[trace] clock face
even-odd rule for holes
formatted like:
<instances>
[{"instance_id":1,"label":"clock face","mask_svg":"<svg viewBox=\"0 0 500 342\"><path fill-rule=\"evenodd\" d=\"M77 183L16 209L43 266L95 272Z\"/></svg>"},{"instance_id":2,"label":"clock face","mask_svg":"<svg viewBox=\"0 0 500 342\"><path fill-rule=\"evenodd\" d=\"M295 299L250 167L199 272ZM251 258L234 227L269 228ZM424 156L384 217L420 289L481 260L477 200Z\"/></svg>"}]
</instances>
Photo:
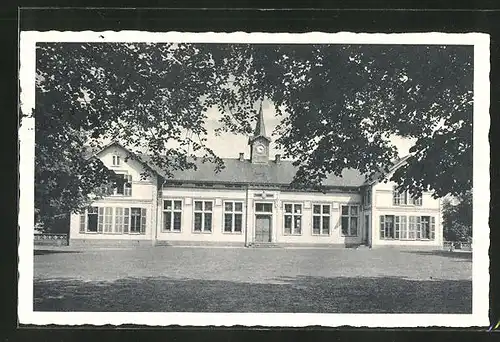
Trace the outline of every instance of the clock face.
<instances>
[{"instance_id":1,"label":"clock face","mask_svg":"<svg viewBox=\"0 0 500 342\"><path fill-rule=\"evenodd\" d=\"M256 146L256 151L259 153L263 153L265 151L265 147L264 146L259 144L259 145Z\"/></svg>"}]
</instances>

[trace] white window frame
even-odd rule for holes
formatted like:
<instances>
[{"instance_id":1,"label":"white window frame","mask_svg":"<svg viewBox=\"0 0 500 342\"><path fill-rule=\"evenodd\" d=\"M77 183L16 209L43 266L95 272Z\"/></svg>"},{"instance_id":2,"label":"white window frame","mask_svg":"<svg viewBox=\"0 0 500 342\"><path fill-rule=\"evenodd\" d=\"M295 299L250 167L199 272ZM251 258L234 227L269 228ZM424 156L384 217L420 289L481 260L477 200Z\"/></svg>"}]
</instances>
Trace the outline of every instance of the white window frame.
<instances>
[{"instance_id":1,"label":"white window frame","mask_svg":"<svg viewBox=\"0 0 500 342\"><path fill-rule=\"evenodd\" d=\"M342 237L358 237L360 232L360 206L356 204L341 204L340 207L340 219L341 217L340 226L340 232ZM342 230L342 218L344 218L345 217L349 218L348 219L348 234L344 234ZM351 229L352 231L351 222L351 218L355 218L357 219L356 234L352 234ZM343 207L348 207L348 213L346 216L342 211ZM351 209L351 208L355 207L358 214L354 215L353 216Z\"/></svg>"},{"instance_id":2,"label":"white window frame","mask_svg":"<svg viewBox=\"0 0 500 342\"><path fill-rule=\"evenodd\" d=\"M282 204L283 212L283 235L288 236L301 236L303 231L303 216L304 204L295 202L285 202ZM290 233L286 233L286 218L287 216L291 217L291 229ZM299 233L296 231L295 222L296 217L300 219ZM286 206L291 204L292 208L292 212L286 212ZM296 206L300 206L300 212L295 212Z\"/></svg>"},{"instance_id":3,"label":"white window frame","mask_svg":"<svg viewBox=\"0 0 500 342\"><path fill-rule=\"evenodd\" d=\"M198 234L212 234L214 229L214 199L193 199L193 205L192 228L192 232ZM195 230L195 218L196 214L201 214L201 230ZM205 230L205 224L206 214L210 214L211 216L210 226L210 230ZM202 209L197 211L196 207L196 202L202 202ZM205 203L211 203L211 210L205 210Z\"/></svg>"},{"instance_id":4,"label":"white window frame","mask_svg":"<svg viewBox=\"0 0 500 342\"><path fill-rule=\"evenodd\" d=\"M161 231L165 233L181 233L182 231L183 211L184 207L184 203L182 199L178 198L164 198L162 201L162 222ZM180 213L180 218L181 218L179 230L174 230L174 213ZM166 214L170 215L170 226L169 230L165 229L165 220ZM172 202L172 209L165 209L165 204L166 200ZM180 209L175 209L175 201L182 203Z\"/></svg>"},{"instance_id":5,"label":"white window frame","mask_svg":"<svg viewBox=\"0 0 500 342\"><path fill-rule=\"evenodd\" d=\"M331 204L323 203L312 203L311 208L311 216L312 222L311 227L313 236L329 236L331 235L332 227L332 208ZM319 234L314 232L314 218L316 217L320 217L320 230ZM328 234L323 233L323 221L325 216L329 216ZM320 213L314 213L314 206L320 206L321 208ZM324 214L323 211L324 206L326 206L330 209L328 214Z\"/></svg>"},{"instance_id":6,"label":"white window frame","mask_svg":"<svg viewBox=\"0 0 500 342\"><path fill-rule=\"evenodd\" d=\"M244 202L241 200L227 200L223 201L223 212L222 233L227 234L241 234L243 233L244 225ZM235 231L236 219L235 221L236 215L241 215L241 231ZM226 215L231 215L231 231L227 231L225 230L226 226ZM235 208L237 203L242 205L242 209L240 213L240 211L236 211ZM226 210L226 203L231 203L232 207L231 211ZM213 216L212 219L213 221Z\"/></svg>"}]
</instances>

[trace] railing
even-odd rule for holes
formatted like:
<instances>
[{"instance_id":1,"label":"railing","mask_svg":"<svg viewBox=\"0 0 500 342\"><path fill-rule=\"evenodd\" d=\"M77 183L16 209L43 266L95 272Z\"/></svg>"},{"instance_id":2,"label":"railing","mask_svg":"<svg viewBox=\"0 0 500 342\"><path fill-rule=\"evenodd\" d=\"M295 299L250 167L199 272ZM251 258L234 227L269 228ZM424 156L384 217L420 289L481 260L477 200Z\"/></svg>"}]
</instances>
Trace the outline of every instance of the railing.
<instances>
[{"instance_id":1,"label":"railing","mask_svg":"<svg viewBox=\"0 0 500 342\"><path fill-rule=\"evenodd\" d=\"M468 251L472 251L472 244L467 242L446 241L445 241L443 244L443 249L446 250L457 250Z\"/></svg>"},{"instance_id":2,"label":"railing","mask_svg":"<svg viewBox=\"0 0 500 342\"><path fill-rule=\"evenodd\" d=\"M68 234L56 233L35 233L34 236L34 241L35 245L48 245L65 246L69 245L69 236Z\"/></svg>"}]
</instances>

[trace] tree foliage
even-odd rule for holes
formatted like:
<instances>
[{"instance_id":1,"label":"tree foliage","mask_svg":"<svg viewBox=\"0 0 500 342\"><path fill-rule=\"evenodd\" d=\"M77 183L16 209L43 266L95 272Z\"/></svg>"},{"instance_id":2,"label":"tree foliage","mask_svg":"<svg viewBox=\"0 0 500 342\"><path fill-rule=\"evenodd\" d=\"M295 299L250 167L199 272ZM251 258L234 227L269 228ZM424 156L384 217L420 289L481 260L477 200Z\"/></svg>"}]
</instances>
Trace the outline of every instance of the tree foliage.
<instances>
[{"instance_id":1,"label":"tree foliage","mask_svg":"<svg viewBox=\"0 0 500 342\"><path fill-rule=\"evenodd\" d=\"M455 203L448 199L443 202L443 232L445 240L450 241L470 242L472 235L472 217L473 213L472 208L472 192L468 192Z\"/></svg>"},{"instance_id":2,"label":"tree foliage","mask_svg":"<svg viewBox=\"0 0 500 342\"><path fill-rule=\"evenodd\" d=\"M300 186L318 185L328 173L340 174L343 168L352 167L368 174L388 168L399 155L389 137L395 135L417 139L408 163L396 172L392 178L402 187L415 193L432 188L437 196L462 194L471 189L472 169L472 48L459 46L369 45L277 45L241 44L49 43L37 45L36 130L37 209L51 215L76 210L89 202L88 195L113 178L97 159L88 164L80 152L86 142L97 148L103 138L118 141L132 148L131 158L138 158L137 151L148 152L156 164L167 171L195 167L191 157L200 156L223 168L222 162L206 144L206 112L213 107L219 108L222 127L218 130L249 135L255 116L255 103L267 97L274 105L281 121L276 130L278 148L282 148L286 157L295 159L299 169L295 183Z\"/></svg>"}]
</instances>

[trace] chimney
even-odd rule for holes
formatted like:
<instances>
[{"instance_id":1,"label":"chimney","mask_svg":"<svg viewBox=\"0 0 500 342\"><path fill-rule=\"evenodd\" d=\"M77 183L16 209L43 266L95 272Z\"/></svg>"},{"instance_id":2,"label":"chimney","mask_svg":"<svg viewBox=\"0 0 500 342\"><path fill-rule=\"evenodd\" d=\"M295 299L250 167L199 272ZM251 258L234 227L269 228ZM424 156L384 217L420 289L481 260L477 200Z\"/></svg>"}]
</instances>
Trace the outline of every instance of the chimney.
<instances>
[{"instance_id":1,"label":"chimney","mask_svg":"<svg viewBox=\"0 0 500 342\"><path fill-rule=\"evenodd\" d=\"M239 161L244 161L244 153L239 153Z\"/></svg>"},{"instance_id":2,"label":"chimney","mask_svg":"<svg viewBox=\"0 0 500 342\"><path fill-rule=\"evenodd\" d=\"M278 165L279 164L281 160L281 156L280 154L276 154L275 157L275 161Z\"/></svg>"}]
</instances>

